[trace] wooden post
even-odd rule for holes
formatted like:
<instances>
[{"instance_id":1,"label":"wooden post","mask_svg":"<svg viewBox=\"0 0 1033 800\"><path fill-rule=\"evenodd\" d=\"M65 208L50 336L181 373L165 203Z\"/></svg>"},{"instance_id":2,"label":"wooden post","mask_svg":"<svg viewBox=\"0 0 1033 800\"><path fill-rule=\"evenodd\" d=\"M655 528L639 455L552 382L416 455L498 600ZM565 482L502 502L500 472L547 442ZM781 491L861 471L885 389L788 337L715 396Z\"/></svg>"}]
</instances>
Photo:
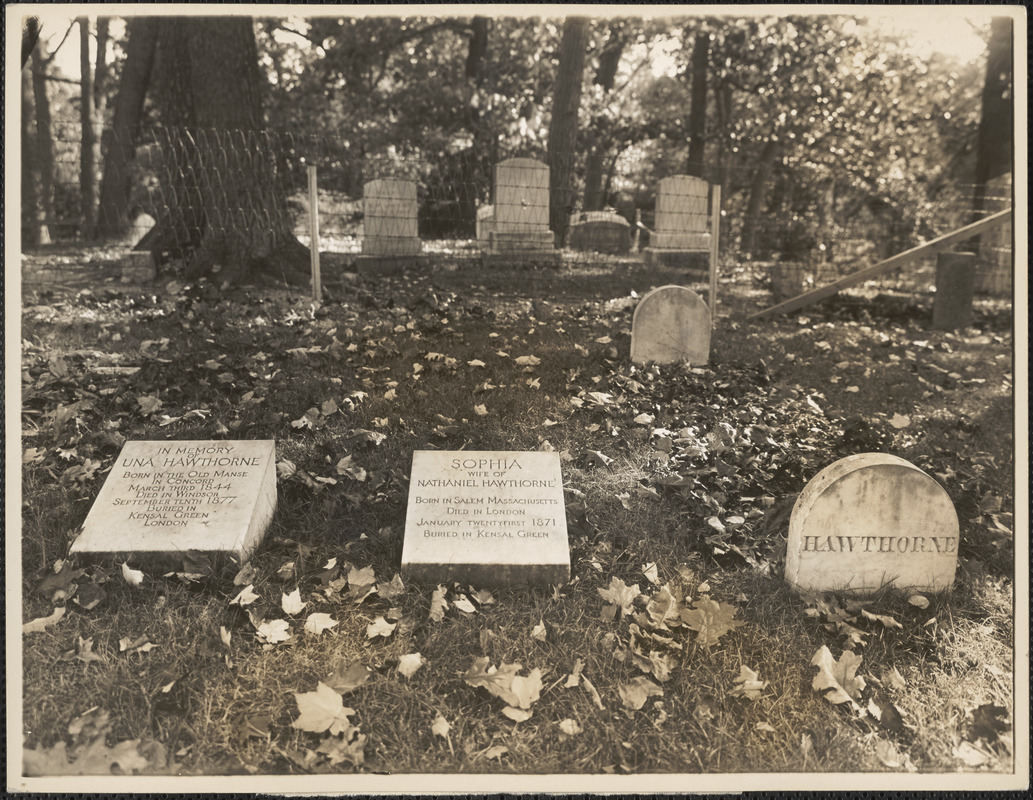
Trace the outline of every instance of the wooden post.
<instances>
[{"instance_id":1,"label":"wooden post","mask_svg":"<svg viewBox=\"0 0 1033 800\"><path fill-rule=\"evenodd\" d=\"M641 209L637 208L635 210L635 222L633 238L633 251L637 253L640 249L640 237L641 215Z\"/></svg>"},{"instance_id":2,"label":"wooden post","mask_svg":"<svg viewBox=\"0 0 1033 800\"><path fill-rule=\"evenodd\" d=\"M322 296L319 253L318 195L317 184L317 167L310 164L307 168L310 211L310 243L313 299L316 304L321 303Z\"/></svg>"},{"instance_id":3,"label":"wooden post","mask_svg":"<svg viewBox=\"0 0 1033 800\"><path fill-rule=\"evenodd\" d=\"M716 327L717 311L718 256L719 250L720 209L721 203L721 184L715 184L711 190L711 240L710 245L709 300L712 324L712 328Z\"/></svg>"},{"instance_id":4,"label":"wooden post","mask_svg":"<svg viewBox=\"0 0 1033 800\"><path fill-rule=\"evenodd\" d=\"M935 330L958 330L971 324L973 295L975 279L976 254L960 252L939 253L937 257L935 282L936 290L933 307L932 325Z\"/></svg>"}]
</instances>

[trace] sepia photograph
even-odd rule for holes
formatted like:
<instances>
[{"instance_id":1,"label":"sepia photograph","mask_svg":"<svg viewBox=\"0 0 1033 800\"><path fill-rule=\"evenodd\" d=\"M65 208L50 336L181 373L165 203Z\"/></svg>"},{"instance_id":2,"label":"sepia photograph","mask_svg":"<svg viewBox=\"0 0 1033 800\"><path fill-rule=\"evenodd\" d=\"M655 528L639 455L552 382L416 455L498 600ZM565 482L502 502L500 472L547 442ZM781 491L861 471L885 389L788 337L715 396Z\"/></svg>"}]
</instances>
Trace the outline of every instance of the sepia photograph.
<instances>
[{"instance_id":1,"label":"sepia photograph","mask_svg":"<svg viewBox=\"0 0 1033 800\"><path fill-rule=\"evenodd\" d=\"M803 789L1012 790L1029 789L1029 581L1027 21L1022 5L249 5L18 4L5 9L5 478L8 791L315 794L744 792Z\"/></svg>"}]
</instances>

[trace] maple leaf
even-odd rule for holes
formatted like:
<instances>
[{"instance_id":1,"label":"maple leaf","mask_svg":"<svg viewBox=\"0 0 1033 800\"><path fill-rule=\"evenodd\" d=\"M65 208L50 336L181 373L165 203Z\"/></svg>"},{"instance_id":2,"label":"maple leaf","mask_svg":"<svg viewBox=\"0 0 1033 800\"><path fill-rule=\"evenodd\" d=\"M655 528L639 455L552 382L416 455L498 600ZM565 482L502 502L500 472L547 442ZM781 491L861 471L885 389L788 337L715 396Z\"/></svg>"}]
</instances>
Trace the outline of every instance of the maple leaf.
<instances>
[{"instance_id":1,"label":"maple leaf","mask_svg":"<svg viewBox=\"0 0 1033 800\"><path fill-rule=\"evenodd\" d=\"M380 636L385 638L390 637L397 627L397 623L390 623L382 616L378 616L374 621L367 626L366 634L368 639L372 639Z\"/></svg>"},{"instance_id":2,"label":"maple leaf","mask_svg":"<svg viewBox=\"0 0 1033 800\"><path fill-rule=\"evenodd\" d=\"M640 650L636 649L632 651L633 661L637 668L653 676L662 683L669 680L671 671L678 666L678 660L671 654L650 651L647 656Z\"/></svg>"},{"instance_id":3,"label":"maple leaf","mask_svg":"<svg viewBox=\"0 0 1033 800\"><path fill-rule=\"evenodd\" d=\"M53 613L48 616L35 619L23 624L22 631L23 634L35 633L44 631L46 628L62 619L66 612L65 606L59 606L54 609Z\"/></svg>"},{"instance_id":4,"label":"maple leaf","mask_svg":"<svg viewBox=\"0 0 1033 800\"><path fill-rule=\"evenodd\" d=\"M337 621L331 618L329 614L320 612L310 614L307 618L303 629L308 633L317 635L338 625Z\"/></svg>"},{"instance_id":5,"label":"maple leaf","mask_svg":"<svg viewBox=\"0 0 1033 800\"><path fill-rule=\"evenodd\" d=\"M281 607L285 614L293 616L300 614L307 604L301 599L300 588L295 588L295 590L289 594L282 594L281 603Z\"/></svg>"},{"instance_id":6,"label":"maple leaf","mask_svg":"<svg viewBox=\"0 0 1033 800\"><path fill-rule=\"evenodd\" d=\"M737 608L708 598L702 598L694 602L692 609L685 609L681 611L682 621L691 629L698 632L697 642L704 647L708 648L715 644L721 636L743 623L733 618L737 612Z\"/></svg>"},{"instance_id":7,"label":"maple leaf","mask_svg":"<svg viewBox=\"0 0 1033 800\"><path fill-rule=\"evenodd\" d=\"M812 658L811 664L818 667L819 671L812 681L812 688L823 695L828 701L834 704L848 703L857 714L863 713L856 701L866 684L863 678L856 675L862 659L850 650L845 650L839 661L835 660L827 646L823 645Z\"/></svg>"},{"instance_id":8,"label":"maple leaf","mask_svg":"<svg viewBox=\"0 0 1033 800\"><path fill-rule=\"evenodd\" d=\"M448 603L445 597L447 588L443 585L438 585L432 595L430 607L429 618L434 622L441 622L448 608Z\"/></svg>"},{"instance_id":9,"label":"maple leaf","mask_svg":"<svg viewBox=\"0 0 1033 800\"><path fill-rule=\"evenodd\" d=\"M339 460L336 466L337 474L350 478L358 482L364 482L367 478L367 473L365 469L356 464L352 455L349 455Z\"/></svg>"},{"instance_id":10,"label":"maple leaf","mask_svg":"<svg viewBox=\"0 0 1033 800\"><path fill-rule=\"evenodd\" d=\"M256 626L256 633L261 640L268 644L274 644L286 641L291 637L289 625L285 620L272 620L270 621L263 621Z\"/></svg>"},{"instance_id":11,"label":"maple leaf","mask_svg":"<svg viewBox=\"0 0 1033 800\"><path fill-rule=\"evenodd\" d=\"M296 702L301 715L291 723L293 728L318 734L328 730L332 735L349 732L353 727L348 717L354 714L354 710L343 705L342 696L333 689L320 681L315 692L295 693Z\"/></svg>"},{"instance_id":12,"label":"maple leaf","mask_svg":"<svg viewBox=\"0 0 1033 800\"><path fill-rule=\"evenodd\" d=\"M238 605L242 607L246 606L254 602L260 598L253 590L253 585L248 583L229 603L229 605Z\"/></svg>"},{"instance_id":13,"label":"maple leaf","mask_svg":"<svg viewBox=\"0 0 1033 800\"><path fill-rule=\"evenodd\" d=\"M358 569L353 566L349 570L347 577L348 585L354 587L372 585L376 583L375 573L372 566L366 567L362 569Z\"/></svg>"},{"instance_id":14,"label":"maple leaf","mask_svg":"<svg viewBox=\"0 0 1033 800\"><path fill-rule=\"evenodd\" d=\"M413 674L423 666L427 662L419 652L400 656L397 671L407 678L411 678Z\"/></svg>"},{"instance_id":15,"label":"maple leaf","mask_svg":"<svg viewBox=\"0 0 1033 800\"><path fill-rule=\"evenodd\" d=\"M758 699L761 693L768 685L768 681L761 681L759 678L759 673L744 665L740 665L740 675L734 679L734 683L739 684L728 694L743 696L753 700Z\"/></svg>"},{"instance_id":16,"label":"maple leaf","mask_svg":"<svg viewBox=\"0 0 1033 800\"><path fill-rule=\"evenodd\" d=\"M608 587L598 589L600 596L611 604L620 608L625 615L630 615L633 610L632 606L634 602L641 594L637 584L629 586L617 577L613 577Z\"/></svg>"},{"instance_id":17,"label":"maple leaf","mask_svg":"<svg viewBox=\"0 0 1033 800\"><path fill-rule=\"evenodd\" d=\"M539 697L542 686L542 672L537 669L532 670L529 676L523 677L517 674L523 667L519 664L500 664L498 668L491 666L489 657L481 657L474 660L464 676L464 680L468 685L485 688L492 694L503 700L512 711L502 711L510 718L519 721L529 718L531 714L524 714Z\"/></svg>"},{"instance_id":18,"label":"maple leaf","mask_svg":"<svg viewBox=\"0 0 1033 800\"><path fill-rule=\"evenodd\" d=\"M141 413L145 416L151 415L157 411L162 407L163 403L157 396L151 395L137 397L137 402L139 406Z\"/></svg>"},{"instance_id":19,"label":"maple leaf","mask_svg":"<svg viewBox=\"0 0 1033 800\"><path fill-rule=\"evenodd\" d=\"M486 605L494 604L496 601L494 597L490 591L486 589L481 589L472 593L472 597L479 604L483 606Z\"/></svg>"},{"instance_id":20,"label":"maple leaf","mask_svg":"<svg viewBox=\"0 0 1033 800\"><path fill-rule=\"evenodd\" d=\"M670 591L670 585L666 584L649 599L645 610L654 626L666 627L666 623L672 620L680 620L680 607L678 598Z\"/></svg>"},{"instance_id":21,"label":"maple leaf","mask_svg":"<svg viewBox=\"0 0 1033 800\"><path fill-rule=\"evenodd\" d=\"M633 711L640 710L650 696L663 696L662 688L643 676L638 676L629 682L618 684L618 691L622 702L626 709Z\"/></svg>"}]
</instances>

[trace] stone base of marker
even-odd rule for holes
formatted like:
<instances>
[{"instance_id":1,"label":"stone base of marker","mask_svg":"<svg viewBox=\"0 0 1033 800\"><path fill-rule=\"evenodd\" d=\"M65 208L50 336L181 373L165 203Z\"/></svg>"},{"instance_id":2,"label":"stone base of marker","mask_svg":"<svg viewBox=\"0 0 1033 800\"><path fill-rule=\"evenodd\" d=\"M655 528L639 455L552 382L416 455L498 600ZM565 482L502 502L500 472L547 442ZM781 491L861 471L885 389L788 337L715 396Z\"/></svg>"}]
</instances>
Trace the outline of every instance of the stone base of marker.
<instances>
[{"instance_id":1,"label":"stone base of marker","mask_svg":"<svg viewBox=\"0 0 1033 800\"><path fill-rule=\"evenodd\" d=\"M787 548L785 578L795 588L808 591L840 591L870 595L885 587L932 592L952 590L959 550L959 525L956 512L945 490L930 476L906 460L888 454L866 453L843 458L820 471L801 492L791 514Z\"/></svg>"},{"instance_id":2,"label":"stone base of marker","mask_svg":"<svg viewBox=\"0 0 1033 800\"><path fill-rule=\"evenodd\" d=\"M562 252L554 250L528 251L518 251L498 253L482 253L481 261L484 268L491 268L514 269L540 267L553 268L560 268L563 264Z\"/></svg>"},{"instance_id":3,"label":"stone base of marker","mask_svg":"<svg viewBox=\"0 0 1033 800\"><path fill-rule=\"evenodd\" d=\"M684 269L699 273L702 277L709 274L710 260L709 252L658 249L654 247L648 247L643 251L645 264L652 266L657 265Z\"/></svg>"},{"instance_id":4,"label":"stone base of marker","mask_svg":"<svg viewBox=\"0 0 1033 800\"><path fill-rule=\"evenodd\" d=\"M243 564L259 545L271 521L277 505L274 440L252 441L130 441L123 447L69 552L83 560L132 560L133 567L180 568L187 551L199 551L217 562L227 559Z\"/></svg>"},{"instance_id":5,"label":"stone base of marker","mask_svg":"<svg viewBox=\"0 0 1033 800\"><path fill-rule=\"evenodd\" d=\"M122 281L129 283L148 283L155 280L157 273L151 251L131 251L124 256L121 262Z\"/></svg>"},{"instance_id":6,"label":"stone base of marker","mask_svg":"<svg viewBox=\"0 0 1033 800\"><path fill-rule=\"evenodd\" d=\"M488 588L530 584L537 585L566 584L570 577L570 562L559 457L557 453L493 451L414 451L413 457L400 571L404 579L432 583L457 582Z\"/></svg>"},{"instance_id":7,"label":"stone base of marker","mask_svg":"<svg viewBox=\"0 0 1033 800\"><path fill-rule=\"evenodd\" d=\"M425 271L428 267L428 259L426 255L405 256L401 255L380 255L372 256L360 255L355 258L355 271L360 274L373 275L396 275L414 271Z\"/></svg>"}]
</instances>

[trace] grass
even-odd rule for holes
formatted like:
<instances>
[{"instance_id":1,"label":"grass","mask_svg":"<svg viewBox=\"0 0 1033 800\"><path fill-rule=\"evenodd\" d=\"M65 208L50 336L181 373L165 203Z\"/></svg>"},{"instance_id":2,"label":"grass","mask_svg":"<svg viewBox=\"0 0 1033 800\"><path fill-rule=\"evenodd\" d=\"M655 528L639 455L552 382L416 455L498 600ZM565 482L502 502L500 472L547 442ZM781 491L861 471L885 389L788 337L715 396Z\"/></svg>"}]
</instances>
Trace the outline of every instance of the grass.
<instances>
[{"instance_id":1,"label":"grass","mask_svg":"<svg viewBox=\"0 0 1033 800\"><path fill-rule=\"evenodd\" d=\"M83 741L68 725L94 706L110 712L107 743L137 740L156 748L150 769L182 775L319 773L615 773L874 772L889 770L875 746L890 740L920 772L1011 771L1008 732L978 744L986 760L977 767L958 759L957 748L972 736L973 711L988 703L1013 713L1014 635L1013 463L1010 307L980 301L977 326L954 335L929 331L925 308L884 319L877 303L831 304L757 326L742 322L762 296L747 280L730 286L706 371L630 368L632 294L685 279L674 270L584 264L561 272L492 273L463 269L412 279L347 280L329 287L330 300L315 311L304 298L238 290L222 296L193 285L172 293L98 289L86 294L37 293L24 298L22 613L25 621L51 614L55 604L36 588L66 551L118 450L120 438L276 438L278 455L314 477L338 477L334 486L290 478L279 481L279 511L253 563L258 614L280 618L279 595L299 587L311 610L327 611L340 624L330 632L263 647L245 611L227 603L239 590L229 572L192 583L152 574L140 589L127 586L117 569L91 568L81 582L103 580L104 600L90 611L64 598L68 613L56 626L24 637L24 746L35 751ZM793 497L820 468L845 454L869 450L897 453L939 477L960 511L963 546L956 590L922 611L900 593L881 592L867 609L897 619L899 630L867 624L861 674L904 715L903 729L858 721L811 690L811 656L824 644L838 656L845 646L781 581L780 550ZM382 584L399 570L410 453L426 448L561 451L573 574L565 588L496 590L494 603L429 621L432 586L412 585L389 603L374 596L357 606L326 587L328 559L372 568ZM658 696L635 712L624 709L618 688L638 676L629 619L603 619L600 591L615 577L652 595L646 565L655 564L660 584L736 606L740 625L707 649L683 628L665 648L680 662ZM331 764L316 751L320 736L293 729L295 698L353 660L369 667L371 680L343 698L366 739L363 764ZM467 667L480 656L543 671L543 690L530 719L517 725L499 713L504 703L462 680ZM730 695L741 666L755 668L769 684L757 701ZM706 519L738 513L748 519L739 532L716 541ZM663 426L702 447L695 461L650 432ZM368 641L366 625L385 613L411 629ZM578 659L602 700L563 683ZM367 471L366 481L340 479L333 467L349 454ZM291 424L332 398L341 409L304 428ZM409 679L395 670L399 657L418 651L427 663ZM119 641L145 634L159 646L146 652L120 653ZM105 361L141 367L133 376L103 376L93 368ZM163 401L160 413L143 415L136 398L153 393ZM100 662L75 659L78 639L91 639ZM740 439L726 451L719 442L722 422ZM662 480L696 468L695 479L673 487ZM430 732L439 714L452 726L446 738ZM907 429L887 425L894 413L910 415ZM380 445L364 442L357 429L385 435ZM570 718L583 730L571 738L559 726ZM764 425L769 444L745 432ZM524 354L542 359L535 367L515 363ZM633 422L641 412L656 417L651 427ZM613 401L594 405L591 392L609 394ZM195 408L206 413L161 426ZM543 622L545 641L530 634Z\"/></svg>"}]
</instances>

